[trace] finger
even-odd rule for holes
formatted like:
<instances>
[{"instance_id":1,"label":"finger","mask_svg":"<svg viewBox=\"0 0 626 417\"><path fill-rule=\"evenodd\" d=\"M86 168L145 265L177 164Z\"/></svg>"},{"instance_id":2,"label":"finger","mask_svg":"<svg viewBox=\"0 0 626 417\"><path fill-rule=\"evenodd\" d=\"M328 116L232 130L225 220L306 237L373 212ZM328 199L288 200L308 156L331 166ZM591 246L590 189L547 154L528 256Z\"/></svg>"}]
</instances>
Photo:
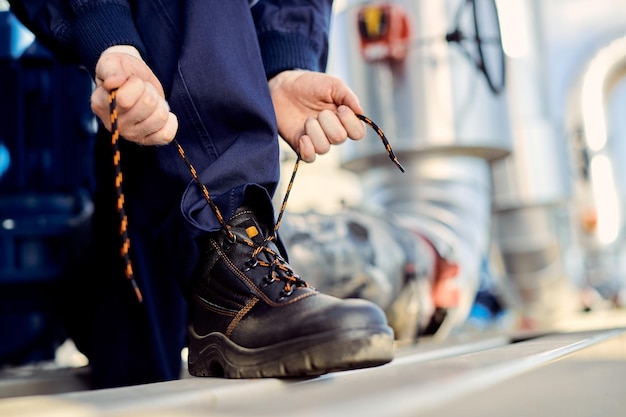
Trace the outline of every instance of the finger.
<instances>
[{"instance_id":1,"label":"finger","mask_svg":"<svg viewBox=\"0 0 626 417\"><path fill-rule=\"evenodd\" d=\"M118 90L116 97L116 105L118 112L118 125L123 136L125 128L147 117L153 113L158 101L158 97L154 88L149 83L145 83L136 77L130 77ZM107 129L110 130L110 120L109 96L110 92L103 85L96 88L92 94L91 101L91 106L94 113L100 118ZM134 116L131 111L131 121L128 120L127 114L145 94L144 100L141 104L147 108L140 108L134 109ZM144 117L140 117L142 113Z\"/></svg>"},{"instance_id":2,"label":"finger","mask_svg":"<svg viewBox=\"0 0 626 417\"><path fill-rule=\"evenodd\" d=\"M141 144L148 145L165 145L171 142L174 138L176 134L178 127L178 119L173 113L169 113L167 122L163 128L156 132L152 134L147 136Z\"/></svg>"},{"instance_id":3,"label":"finger","mask_svg":"<svg viewBox=\"0 0 626 417\"><path fill-rule=\"evenodd\" d=\"M366 132L366 128L364 124L361 120L357 118L355 114L349 107L343 105L338 107L337 111L337 115L343 127L346 131L348 137L354 140L359 140L364 137Z\"/></svg>"},{"instance_id":4,"label":"finger","mask_svg":"<svg viewBox=\"0 0 626 417\"><path fill-rule=\"evenodd\" d=\"M94 88L91 98L91 108L94 113L103 123L107 130L111 130L110 114L109 103L109 92L105 88L101 87Z\"/></svg>"},{"instance_id":5,"label":"finger","mask_svg":"<svg viewBox=\"0 0 626 417\"><path fill-rule=\"evenodd\" d=\"M103 85L108 91L118 88L129 78L130 74L126 73L120 59L116 54L108 55L105 54L98 60L95 72L97 85Z\"/></svg>"},{"instance_id":6,"label":"finger","mask_svg":"<svg viewBox=\"0 0 626 417\"><path fill-rule=\"evenodd\" d=\"M305 123L305 134L309 137L314 148L315 154L323 154L327 153L330 149L330 143L320 123L317 119L313 118L308 118Z\"/></svg>"},{"instance_id":7,"label":"finger","mask_svg":"<svg viewBox=\"0 0 626 417\"><path fill-rule=\"evenodd\" d=\"M316 157L316 152L310 137L308 135L304 135L299 138L298 143L298 152L301 159L305 162L310 163L315 161Z\"/></svg>"},{"instance_id":8,"label":"finger","mask_svg":"<svg viewBox=\"0 0 626 417\"><path fill-rule=\"evenodd\" d=\"M141 105L151 105L154 109L156 106L157 98L156 93L153 92L154 89L150 90L150 84L143 81L139 77L132 76L122 85L118 88L116 96L116 101L119 114L122 115L126 113L138 104ZM139 102L143 98L144 102Z\"/></svg>"},{"instance_id":9,"label":"finger","mask_svg":"<svg viewBox=\"0 0 626 417\"><path fill-rule=\"evenodd\" d=\"M343 105L347 106L354 112L362 115L364 111L360 104L358 97L342 80L338 79L334 79L334 87L332 90L332 99L338 106Z\"/></svg>"},{"instance_id":10,"label":"finger","mask_svg":"<svg viewBox=\"0 0 626 417\"><path fill-rule=\"evenodd\" d=\"M118 90L118 100L122 99L124 101L118 101L118 105L120 110L120 125L123 126L127 125L130 126L137 124L145 120L161 107L161 111L169 111L169 107L165 99L159 96L155 88L149 83L139 81L142 85L137 85L134 92L133 90L127 97L126 93L126 85L124 85L123 90ZM136 94L140 94L138 98L133 102ZM143 92L139 91L143 88Z\"/></svg>"},{"instance_id":11,"label":"finger","mask_svg":"<svg viewBox=\"0 0 626 417\"><path fill-rule=\"evenodd\" d=\"M155 111L146 118L140 122L132 125L120 123L120 134L128 140L142 144L147 145L152 143L146 143L146 138L158 132L165 127L168 122L170 113L166 108L159 106Z\"/></svg>"},{"instance_id":12,"label":"finger","mask_svg":"<svg viewBox=\"0 0 626 417\"><path fill-rule=\"evenodd\" d=\"M327 139L330 144L342 144L347 138L348 134L337 114L330 110L323 110L318 116L318 121Z\"/></svg>"}]
</instances>

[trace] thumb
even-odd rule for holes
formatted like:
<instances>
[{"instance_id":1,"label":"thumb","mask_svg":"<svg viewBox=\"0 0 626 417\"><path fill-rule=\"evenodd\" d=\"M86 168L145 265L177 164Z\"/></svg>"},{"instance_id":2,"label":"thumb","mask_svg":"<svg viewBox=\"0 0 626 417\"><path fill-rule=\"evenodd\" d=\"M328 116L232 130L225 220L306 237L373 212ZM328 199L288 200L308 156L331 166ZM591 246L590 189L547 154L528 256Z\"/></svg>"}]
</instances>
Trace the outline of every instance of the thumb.
<instances>
[{"instance_id":1,"label":"thumb","mask_svg":"<svg viewBox=\"0 0 626 417\"><path fill-rule=\"evenodd\" d=\"M354 113L359 114L363 114L364 111L360 104L358 96L349 88L347 84L341 80L336 79L336 84L332 91L333 100L337 106L344 105L350 108Z\"/></svg>"},{"instance_id":2,"label":"thumb","mask_svg":"<svg viewBox=\"0 0 626 417\"><path fill-rule=\"evenodd\" d=\"M109 55L101 58L96 67L96 84L103 87L109 91L120 87L127 81L131 74L124 72L124 67L121 62L117 57Z\"/></svg>"},{"instance_id":3,"label":"thumb","mask_svg":"<svg viewBox=\"0 0 626 417\"><path fill-rule=\"evenodd\" d=\"M136 75L140 78L144 79L147 73L152 75L137 49L128 45L116 45L105 50L101 55L97 63L95 73L97 86L103 86L106 90L110 90L121 87L131 76Z\"/></svg>"}]
</instances>

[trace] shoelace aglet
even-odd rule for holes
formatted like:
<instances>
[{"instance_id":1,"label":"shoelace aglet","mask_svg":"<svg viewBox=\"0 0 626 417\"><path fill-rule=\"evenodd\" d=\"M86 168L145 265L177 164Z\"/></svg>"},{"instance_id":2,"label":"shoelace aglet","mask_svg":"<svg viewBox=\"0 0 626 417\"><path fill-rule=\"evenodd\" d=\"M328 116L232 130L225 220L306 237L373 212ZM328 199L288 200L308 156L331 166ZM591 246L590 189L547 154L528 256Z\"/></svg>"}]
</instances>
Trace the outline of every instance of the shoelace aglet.
<instances>
[{"instance_id":1,"label":"shoelace aglet","mask_svg":"<svg viewBox=\"0 0 626 417\"><path fill-rule=\"evenodd\" d=\"M392 148L385 135L381 128L369 118L366 115L356 114L357 117L371 127L377 134L379 136L385 147L388 155L391 160L402 173L406 172L404 168L401 164L398 159L393 152Z\"/></svg>"},{"instance_id":2,"label":"shoelace aglet","mask_svg":"<svg viewBox=\"0 0 626 417\"><path fill-rule=\"evenodd\" d=\"M405 173L405 169L404 168L395 156L394 154L393 156L391 156L392 161L398 168L402 173Z\"/></svg>"}]
</instances>

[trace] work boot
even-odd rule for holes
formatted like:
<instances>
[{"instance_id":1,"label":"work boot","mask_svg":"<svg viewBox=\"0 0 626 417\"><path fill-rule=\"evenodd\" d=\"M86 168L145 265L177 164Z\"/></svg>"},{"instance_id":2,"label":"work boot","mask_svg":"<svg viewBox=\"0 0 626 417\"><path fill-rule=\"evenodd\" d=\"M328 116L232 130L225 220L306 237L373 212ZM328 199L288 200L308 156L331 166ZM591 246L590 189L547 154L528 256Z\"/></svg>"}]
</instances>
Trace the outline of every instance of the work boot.
<instances>
[{"instance_id":1,"label":"work boot","mask_svg":"<svg viewBox=\"0 0 626 417\"><path fill-rule=\"evenodd\" d=\"M272 231L249 209L244 207L239 209L227 223L228 227L205 238L201 243L200 263L192 281L192 307L188 367L190 374L196 376L222 376L230 378L284 377L316 376L329 372L382 365L392 360L394 336L383 311L373 303L360 299L340 299L319 293L293 272L281 255Z\"/></svg>"}]
</instances>

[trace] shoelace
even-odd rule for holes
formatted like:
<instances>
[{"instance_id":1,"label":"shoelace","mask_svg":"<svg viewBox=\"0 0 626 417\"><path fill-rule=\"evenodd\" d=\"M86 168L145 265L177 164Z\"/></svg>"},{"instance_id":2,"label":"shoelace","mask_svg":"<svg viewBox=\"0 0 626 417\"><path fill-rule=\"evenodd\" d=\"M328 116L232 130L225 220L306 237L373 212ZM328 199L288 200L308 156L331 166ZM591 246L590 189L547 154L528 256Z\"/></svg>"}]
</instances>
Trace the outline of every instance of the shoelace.
<instances>
[{"instance_id":1,"label":"shoelace","mask_svg":"<svg viewBox=\"0 0 626 417\"><path fill-rule=\"evenodd\" d=\"M119 232L121 239L121 255L125 265L124 272L134 291L138 301L143 302L143 297L134 277L134 273L130 256L130 240L127 229L128 221L125 211L125 199L123 191L123 177L120 163L121 159L121 155L119 147L119 141L120 137L117 120L118 118L116 100L117 90L112 90L109 95L110 117L112 137L113 158L115 173L115 186L117 198L117 209L120 219L120 225Z\"/></svg>"},{"instance_id":2,"label":"shoelace","mask_svg":"<svg viewBox=\"0 0 626 417\"><path fill-rule=\"evenodd\" d=\"M264 287L275 282L285 280L285 284L280 297L286 297L292 294L294 289L298 287L309 287L308 283L299 277L287 264L282 256L267 246L271 242L276 240L277 236L300 163L302 159L298 154L274 227L273 233L268 235L260 245L249 239L242 239L244 243L251 247L253 251L250 260L245 263L244 272L258 266L268 267L271 271L264 279ZM139 302L143 301L143 297L134 277L130 253L130 241L127 230L128 222L124 206L123 177L120 163L121 155L119 148L119 140L120 136L117 121L116 90L112 90L109 95L110 115L112 137L113 157L116 178L115 182L117 198L117 208L120 219L121 254L125 265L125 274L131 285ZM215 215L228 240L232 242L237 240L236 236L230 231L230 227L213 201L207 188L199 178L196 170L188 158L184 150L178 141L174 138L173 143L196 183L199 187L205 200ZM381 140L391 161L404 173L404 169L393 152L391 146L382 129L366 116L357 114L357 117L373 129ZM258 258L261 253L266 253L273 262L267 262Z\"/></svg>"}]
</instances>

